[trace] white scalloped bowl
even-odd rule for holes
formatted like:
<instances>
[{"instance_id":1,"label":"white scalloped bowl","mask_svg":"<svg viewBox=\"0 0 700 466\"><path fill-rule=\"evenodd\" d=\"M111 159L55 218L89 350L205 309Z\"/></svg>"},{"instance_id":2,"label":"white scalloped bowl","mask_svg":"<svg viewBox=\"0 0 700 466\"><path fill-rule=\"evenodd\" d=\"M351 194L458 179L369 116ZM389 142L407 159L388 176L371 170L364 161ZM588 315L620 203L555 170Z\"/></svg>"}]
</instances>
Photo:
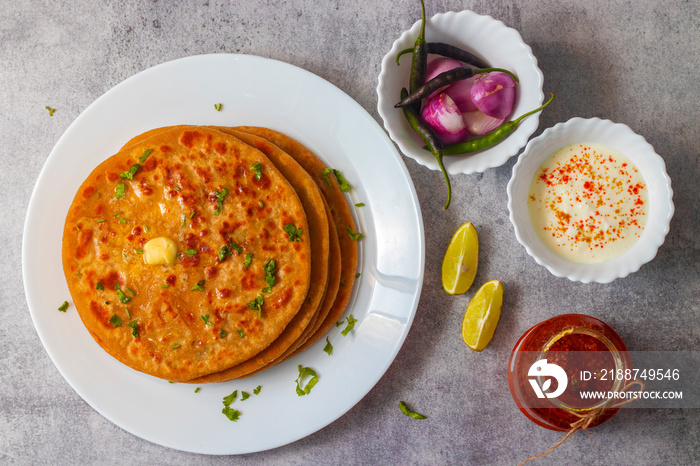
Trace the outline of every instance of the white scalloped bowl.
<instances>
[{"instance_id":1,"label":"white scalloped bowl","mask_svg":"<svg viewBox=\"0 0 700 466\"><path fill-rule=\"evenodd\" d=\"M635 133L626 125L596 118L588 119L575 118L547 129L539 136L530 140L513 169L512 176L507 187L510 220L514 227L517 240L526 248L527 253L557 277L565 277L572 281L608 283L637 271L640 267L654 258L668 231L674 208L672 197L671 180L667 174L664 161L643 137ZM624 253L605 262L590 264L572 262L556 254L541 241L534 229L528 211L527 200L529 188L534 175L542 163L557 150L575 143L591 143L603 145L619 152L631 160L640 171L647 185L649 202L648 216L643 235Z\"/></svg>"},{"instance_id":2,"label":"white scalloped bowl","mask_svg":"<svg viewBox=\"0 0 700 466\"><path fill-rule=\"evenodd\" d=\"M509 119L513 119L543 105L543 76L530 47L524 43L520 34L500 21L466 10L436 14L426 21L426 41L447 43L464 49L487 60L494 67L505 68L515 73L519 78L513 110ZM378 101L378 110L388 134L404 154L430 169L440 170L432 154L423 148L424 143L407 124L401 110L393 107L399 101L400 89L408 86L411 63L410 53L405 55L397 67L396 56L399 51L413 46L420 30L420 20L394 42L392 48L383 58L377 87ZM498 144L488 149L466 156L446 156L444 161L447 171L452 174L482 172L489 168L500 166L524 147L528 139L537 129L539 122L539 113L526 118L514 132Z\"/></svg>"}]
</instances>

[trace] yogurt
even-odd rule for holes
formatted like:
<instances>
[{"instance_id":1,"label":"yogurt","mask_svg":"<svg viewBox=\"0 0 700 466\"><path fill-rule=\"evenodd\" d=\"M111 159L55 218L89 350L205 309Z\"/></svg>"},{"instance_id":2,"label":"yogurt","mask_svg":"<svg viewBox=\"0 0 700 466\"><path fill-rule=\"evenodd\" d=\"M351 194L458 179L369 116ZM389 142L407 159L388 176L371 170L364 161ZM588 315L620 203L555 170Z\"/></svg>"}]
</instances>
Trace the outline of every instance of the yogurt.
<instances>
[{"instance_id":1,"label":"yogurt","mask_svg":"<svg viewBox=\"0 0 700 466\"><path fill-rule=\"evenodd\" d=\"M629 159L617 151L597 144L582 143L567 146L557 151L541 164L532 180L528 194L528 212L534 228L541 240L554 252L571 261L582 263L600 263L616 257L632 246L642 234L646 223L648 211L648 193L646 184L640 172Z\"/></svg>"}]
</instances>

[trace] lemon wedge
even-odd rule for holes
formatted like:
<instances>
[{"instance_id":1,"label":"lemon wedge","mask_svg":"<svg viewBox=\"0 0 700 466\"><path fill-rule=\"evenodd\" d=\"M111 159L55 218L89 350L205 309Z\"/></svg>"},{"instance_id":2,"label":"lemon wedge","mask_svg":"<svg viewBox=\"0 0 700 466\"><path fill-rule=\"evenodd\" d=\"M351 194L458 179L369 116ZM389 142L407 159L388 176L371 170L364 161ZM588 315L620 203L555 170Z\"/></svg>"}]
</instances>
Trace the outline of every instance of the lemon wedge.
<instances>
[{"instance_id":1,"label":"lemon wedge","mask_svg":"<svg viewBox=\"0 0 700 466\"><path fill-rule=\"evenodd\" d=\"M453 235L451 239L443 259L442 268L442 287L448 293L454 295L465 293L471 286L477 273L478 259L478 235L475 227L469 221L460 226Z\"/></svg>"},{"instance_id":2,"label":"lemon wedge","mask_svg":"<svg viewBox=\"0 0 700 466\"><path fill-rule=\"evenodd\" d=\"M476 293L470 302L465 313L462 326L462 336L465 343L472 349L476 351L481 351L488 345L492 338L500 317L503 299L504 289L502 282L495 280L491 280L483 285Z\"/></svg>"}]
</instances>

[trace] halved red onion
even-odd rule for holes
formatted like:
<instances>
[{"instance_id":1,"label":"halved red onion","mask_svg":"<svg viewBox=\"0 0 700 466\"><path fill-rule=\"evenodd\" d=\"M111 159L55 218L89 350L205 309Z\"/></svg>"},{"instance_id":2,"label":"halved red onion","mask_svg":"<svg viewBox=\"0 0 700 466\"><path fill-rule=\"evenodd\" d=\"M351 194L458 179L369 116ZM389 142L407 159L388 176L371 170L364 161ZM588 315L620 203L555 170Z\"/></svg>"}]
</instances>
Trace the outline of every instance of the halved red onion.
<instances>
[{"instance_id":1,"label":"halved red onion","mask_svg":"<svg viewBox=\"0 0 700 466\"><path fill-rule=\"evenodd\" d=\"M451 97L443 93L441 93L429 99L421 112L421 116L426 123L435 130L436 134L444 144L451 144L465 140L469 134L461 113Z\"/></svg>"},{"instance_id":2,"label":"halved red onion","mask_svg":"<svg viewBox=\"0 0 700 466\"><path fill-rule=\"evenodd\" d=\"M491 132L505 122L504 118L493 118L477 110L475 111L461 113L466 127L469 133L479 136L487 134Z\"/></svg>"},{"instance_id":3,"label":"halved red onion","mask_svg":"<svg viewBox=\"0 0 700 466\"><path fill-rule=\"evenodd\" d=\"M471 91L472 100L478 109L484 114L494 118L506 118L512 111L515 93L515 80L509 75L502 72L491 72L477 77L472 86Z\"/></svg>"},{"instance_id":4,"label":"halved red onion","mask_svg":"<svg viewBox=\"0 0 700 466\"><path fill-rule=\"evenodd\" d=\"M477 108L472 99L471 94L472 85L474 84L476 77L471 78L455 82L447 87L443 92L451 97L461 112L469 112L477 110Z\"/></svg>"},{"instance_id":5,"label":"halved red onion","mask_svg":"<svg viewBox=\"0 0 700 466\"><path fill-rule=\"evenodd\" d=\"M439 57L428 62L426 69L425 83L440 74L453 69L462 67L464 65L459 61L451 58ZM431 93L428 98L432 97L443 91L445 87Z\"/></svg>"}]
</instances>

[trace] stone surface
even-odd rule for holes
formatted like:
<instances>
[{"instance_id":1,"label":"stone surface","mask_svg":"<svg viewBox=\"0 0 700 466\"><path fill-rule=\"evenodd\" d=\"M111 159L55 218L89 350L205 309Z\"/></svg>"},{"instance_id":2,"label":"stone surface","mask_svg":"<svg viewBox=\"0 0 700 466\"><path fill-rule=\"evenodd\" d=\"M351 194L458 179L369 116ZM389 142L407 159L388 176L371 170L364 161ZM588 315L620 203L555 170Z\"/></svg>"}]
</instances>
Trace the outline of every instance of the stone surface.
<instances>
[{"instance_id":1,"label":"stone surface","mask_svg":"<svg viewBox=\"0 0 700 466\"><path fill-rule=\"evenodd\" d=\"M4 199L0 227L4 245L0 250L0 462L7 464L223 464L233 460L245 464L514 464L545 450L562 437L535 426L514 407L506 384L505 365L512 345L528 327L563 312L587 313L607 321L634 350L698 350L700 345L700 250L698 189L700 142L696 134L700 111L695 82L700 63L700 5L695 0L589 0L427 1L427 14L464 9L490 15L517 29L532 48L545 77L545 93L556 92L559 99L542 115L538 132L570 117L601 117L624 123L645 137L665 160L673 185L676 211L670 233L655 259L631 276L606 285L574 283L554 277L534 262L517 242L508 218L506 188L515 159L482 174L453 176L454 205L444 212L442 176L404 158L421 202L426 242L425 281L414 324L399 354L383 378L353 409L324 429L290 445L233 459L184 453L151 444L118 428L86 404L67 384L51 362L34 329L24 296L21 269L22 229L33 185L52 147L78 114L108 89L141 70L172 59L203 53L246 53L282 60L314 72L348 93L379 122L375 90L381 59L395 39L418 18L418 1L369 2L279 1L90 1L52 2L34 0L4 3L0 11L0 186ZM626 410L588 435L580 433L537 464L697 464L700 460L698 410ZM479 228L482 258L476 284L496 277L507 285L502 318L491 345L480 355L469 350L460 339L460 323L471 293L456 298L440 290L440 262L451 233L466 220ZM411 421L396 409L401 399L429 416L426 421ZM50 118L45 106L57 108Z\"/></svg>"}]
</instances>

